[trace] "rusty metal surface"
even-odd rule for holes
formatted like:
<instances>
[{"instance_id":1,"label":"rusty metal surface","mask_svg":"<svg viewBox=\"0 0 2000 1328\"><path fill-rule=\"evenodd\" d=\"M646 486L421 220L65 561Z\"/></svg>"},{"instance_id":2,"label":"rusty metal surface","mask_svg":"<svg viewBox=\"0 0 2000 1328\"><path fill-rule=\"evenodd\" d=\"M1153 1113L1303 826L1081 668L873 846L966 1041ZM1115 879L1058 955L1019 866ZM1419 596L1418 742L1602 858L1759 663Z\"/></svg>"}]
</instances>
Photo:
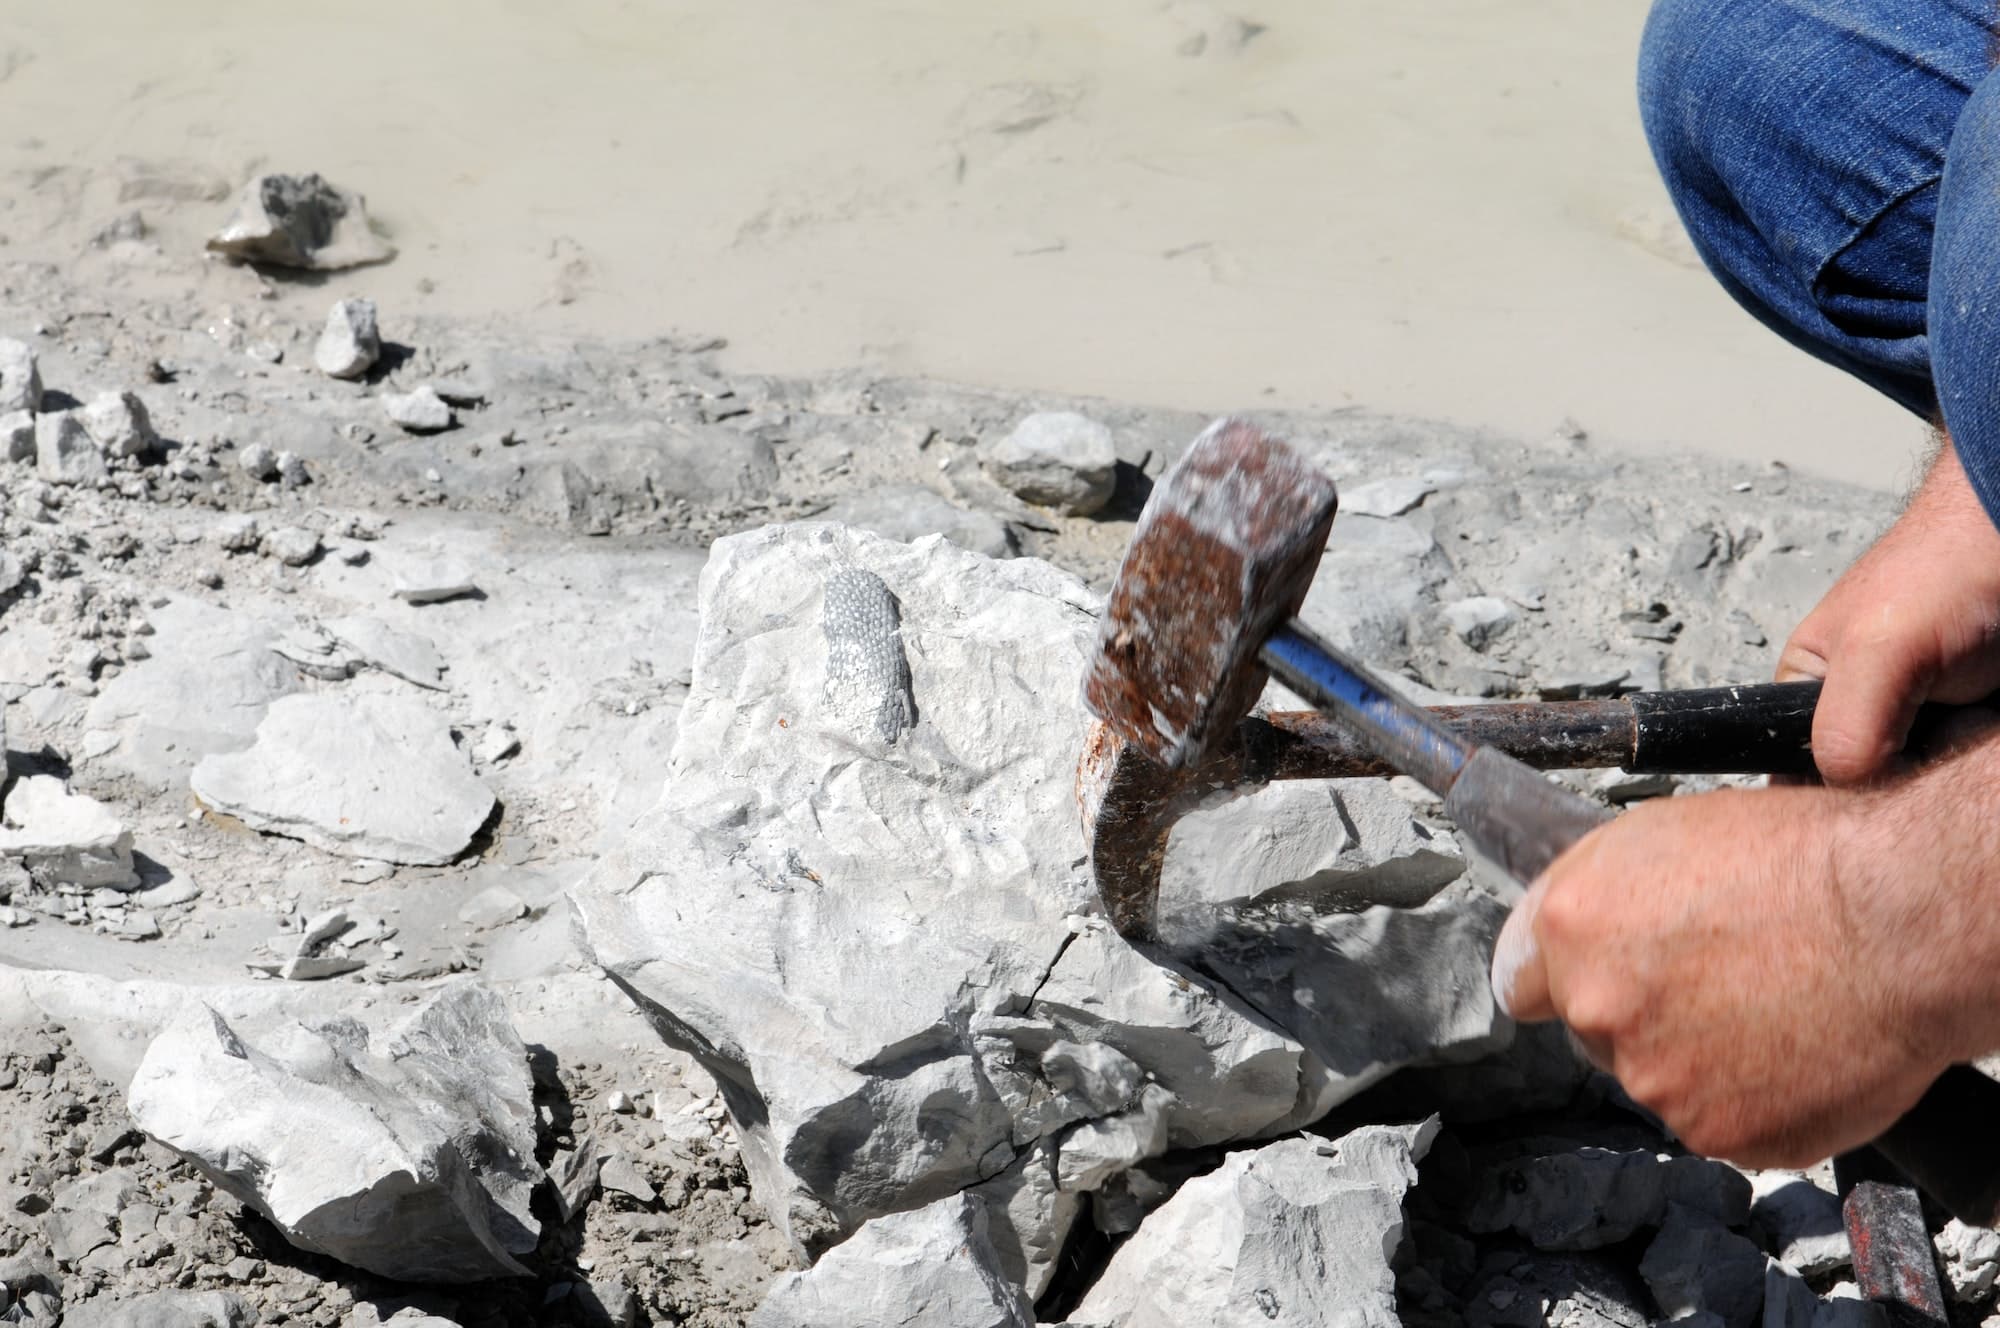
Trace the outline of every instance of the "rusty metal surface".
<instances>
[{"instance_id":1,"label":"rusty metal surface","mask_svg":"<svg viewBox=\"0 0 2000 1328\"><path fill-rule=\"evenodd\" d=\"M1078 773L1078 794L1096 883L1113 925L1130 939L1150 939L1164 858L1174 823L1221 790L1249 790L1274 780L1379 776L1397 773L1341 724L1316 712L1280 712L1242 720L1197 766L1168 769L1122 740L1106 725L1094 726ZM1479 745L1493 746L1541 769L1611 767L1630 760L1635 736L1630 705L1620 699L1432 708L1431 714Z\"/></svg>"},{"instance_id":2,"label":"rusty metal surface","mask_svg":"<svg viewBox=\"0 0 2000 1328\"><path fill-rule=\"evenodd\" d=\"M1883 1305L1894 1324L1947 1328L1949 1320L1934 1249L1915 1188L1880 1180L1861 1180L1844 1187L1843 1214L1852 1249L1854 1280L1865 1298Z\"/></svg>"},{"instance_id":3,"label":"rusty metal surface","mask_svg":"<svg viewBox=\"0 0 2000 1328\"><path fill-rule=\"evenodd\" d=\"M1338 505L1332 480L1285 444L1241 420L1222 420L1205 432L1152 491L1114 583L1083 690L1087 706L1125 740L1169 768L1201 762L1211 742L1228 742L1234 724L1250 711L1267 680L1256 651L1276 627L1296 613L1312 581Z\"/></svg>"}]
</instances>

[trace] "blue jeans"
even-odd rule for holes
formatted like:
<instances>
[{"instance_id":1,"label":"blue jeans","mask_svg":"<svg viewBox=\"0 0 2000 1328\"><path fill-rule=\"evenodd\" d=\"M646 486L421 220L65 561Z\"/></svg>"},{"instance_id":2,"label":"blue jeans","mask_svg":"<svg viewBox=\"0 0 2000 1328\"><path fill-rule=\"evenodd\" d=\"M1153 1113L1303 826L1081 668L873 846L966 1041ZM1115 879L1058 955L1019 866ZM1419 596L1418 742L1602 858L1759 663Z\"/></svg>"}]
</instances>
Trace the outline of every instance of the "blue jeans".
<instances>
[{"instance_id":1,"label":"blue jeans","mask_svg":"<svg viewBox=\"0 0 2000 1328\"><path fill-rule=\"evenodd\" d=\"M1639 85L1645 129L1676 206L1706 264L1744 307L1791 343L1855 375L1923 417L1942 420L1989 515L2000 524L2000 78L1992 74L2000 47L2000 0L1655 0L1642 44Z\"/></svg>"}]
</instances>

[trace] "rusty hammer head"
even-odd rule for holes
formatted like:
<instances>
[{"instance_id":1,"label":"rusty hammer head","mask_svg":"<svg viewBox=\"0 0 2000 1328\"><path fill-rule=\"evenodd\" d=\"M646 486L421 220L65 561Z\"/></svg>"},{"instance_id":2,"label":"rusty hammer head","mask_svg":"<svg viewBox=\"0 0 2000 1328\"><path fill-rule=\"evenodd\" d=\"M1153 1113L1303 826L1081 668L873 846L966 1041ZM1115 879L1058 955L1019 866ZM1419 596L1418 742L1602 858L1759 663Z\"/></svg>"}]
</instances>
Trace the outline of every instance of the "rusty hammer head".
<instances>
[{"instance_id":1,"label":"rusty hammer head","mask_svg":"<svg viewBox=\"0 0 2000 1328\"><path fill-rule=\"evenodd\" d=\"M1169 768L1198 763L1211 744L1225 739L1255 704L1268 678L1257 652L1277 626L1298 613L1329 535L1338 500L1332 480L1284 443L1241 420L1223 419L1207 429L1151 493L1109 596L1096 654L1084 678L1084 701L1117 735Z\"/></svg>"}]
</instances>

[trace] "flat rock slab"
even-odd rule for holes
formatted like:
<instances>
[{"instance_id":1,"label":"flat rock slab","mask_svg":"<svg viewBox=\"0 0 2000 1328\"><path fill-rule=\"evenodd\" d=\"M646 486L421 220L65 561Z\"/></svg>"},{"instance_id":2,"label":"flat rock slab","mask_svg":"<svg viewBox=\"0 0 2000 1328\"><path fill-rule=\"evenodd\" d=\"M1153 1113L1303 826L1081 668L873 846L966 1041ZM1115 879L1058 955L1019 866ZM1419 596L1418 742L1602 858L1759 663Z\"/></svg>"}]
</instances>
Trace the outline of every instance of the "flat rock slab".
<instances>
[{"instance_id":1,"label":"flat rock slab","mask_svg":"<svg viewBox=\"0 0 2000 1328\"><path fill-rule=\"evenodd\" d=\"M190 783L209 807L239 818L255 829L294 837L336 854L408 864L442 865L458 856L490 814L496 802L453 741L445 718L411 697L310 695L285 697L270 706L248 751L206 757L195 769Z\"/></svg>"}]
</instances>

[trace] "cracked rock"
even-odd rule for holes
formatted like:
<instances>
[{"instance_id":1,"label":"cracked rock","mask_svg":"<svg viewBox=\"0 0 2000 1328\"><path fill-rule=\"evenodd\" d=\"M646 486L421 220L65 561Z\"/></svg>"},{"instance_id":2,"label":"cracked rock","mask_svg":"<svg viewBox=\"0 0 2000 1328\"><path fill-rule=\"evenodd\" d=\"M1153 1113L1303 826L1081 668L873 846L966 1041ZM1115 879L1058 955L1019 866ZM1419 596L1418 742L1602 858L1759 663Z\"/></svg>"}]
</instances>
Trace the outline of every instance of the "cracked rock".
<instances>
[{"instance_id":1,"label":"cracked rock","mask_svg":"<svg viewBox=\"0 0 2000 1328\"><path fill-rule=\"evenodd\" d=\"M192 788L206 804L260 830L296 837L334 854L400 863L435 865L451 861L463 851L494 808L494 795L475 777L443 717L411 695L323 695L288 696L270 704L249 750L208 756L193 770Z\"/></svg>"},{"instance_id":2,"label":"cracked rock","mask_svg":"<svg viewBox=\"0 0 2000 1328\"><path fill-rule=\"evenodd\" d=\"M544 1174L534 1160L535 1126L527 1055L498 996L476 983L458 983L433 994L391 1030L373 1031L351 1017L285 1024L253 1037L240 1035L214 1009L198 1005L175 1020L149 1045L127 1092L133 1119L148 1134L192 1160L214 1184L271 1220L291 1243L386 1277L412 1281L460 1282L526 1273L518 1257L534 1249L540 1233L529 1202Z\"/></svg>"},{"instance_id":3,"label":"cracked rock","mask_svg":"<svg viewBox=\"0 0 2000 1328\"><path fill-rule=\"evenodd\" d=\"M40 774L18 780L6 799L0 833L0 855L21 859L33 877L46 882L82 888L132 889L140 883L134 868L132 835L110 808L92 798L68 792L60 778Z\"/></svg>"},{"instance_id":4,"label":"cracked rock","mask_svg":"<svg viewBox=\"0 0 2000 1328\"><path fill-rule=\"evenodd\" d=\"M1365 1126L1333 1141L1304 1136L1229 1155L1220 1169L1185 1183L1116 1253L1071 1320L1109 1328L1140 1328L1155 1324L1198 1323L1223 1328L1311 1328L1332 1323L1384 1328L1399 1324L1391 1262L1404 1230L1403 1199L1438 1128L1435 1119L1413 1126Z\"/></svg>"},{"instance_id":5,"label":"cracked rock","mask_svg":"<svg viewBox=\"0 0 2000 1328\"><path fill-rule=\"evenodd\" d=\"M1130 1090L1141 1115L1112 1123L1086 1183L1102 1184L1151 1148L1163 1123L1168 1148L1200 1147L1278 1133L1309 1120L1408 1061L1491 1037L1496 1023L1484 970L1500 906L1446 891L1417 911L1380 907L1333 917L1322 1011L1342 1061L1335 1070L1214 983L1134 949L1098 920L1072 785L1087 722L1073 698L1095 630L1096 599L1077 581L1034 559L986 560L933 537L907 546L836 526L769 527L717 541L701 582L702 630L663 798L570 894L591 954L672 1042L693 1052L722 1086L757 1194L798 1250L817 1253L869 1220L984 1183L999 1185L991 1230L1011 1274L1033 1279L1080 1206L1057 1182L1058 1132L1133 1110L1111 1099ZM866 572L894 602L913 723L885 744L874 702L851 714L823 701L831 655L847 643L826 631L822 589L850 571ZM870 667L874 698L902 694L896 670ZM1388 1015L1420 985L1456 994ZM1054 1053L1061 1043L1107 1048L1110 1055Z\"/></svg>"},{"instance_id":6,"label":"cracked rock","mask_svg":"<svg viewBox=\"0 0 2000 1328\"><path fill-rule=\"evenodd\" d=\"M89 484L105 478L107 473L102 454L75 410L40 414L36 419L37 472L40 478L53 484Z\"/></svg>"},{"instance_id":7,"label":"cracked rock","mask_svg":"<svg viewBox=\"0 0 2000 1328\"><path fill-rule=\"evenodd\" d=\"M1648 1247L1639 1268L1660 1309L1670 1318L1681 1318L1704 1311L1717 1315L1728 1328L1751 1328L1763 1307L1767 1257L1748 1240L1730 1231L1707 1215L1674 1204L1669 1206L1659 1234Z\"/></svg>"},{"instance_id":8,"label":"cracked rock","mask_svg":"<svg viewBox=\"0 0 2000 1328\"><path fill-rule=\"evenodd\" d=\"M1110 429L1076 412L1038 412L1025 417L1010 433L981 443L978 457L990 478L1025 501L1073 515L1090 515L1104 507L1114 493L1116 456Z\"/></svg>"},{"instance_id":9,"label":"cracked rock","mask_svg":"<svg viewBox=\"0 0 2000 1328\"><path fill-rule=\"evenodd\" d=\"M902 1328L1031 1328L1036 1320L1031 1302L1003 1273L989 1235L987 1207L981 1200L959 1193L917 1210L876 1218L820 1259L811 1270L780 1276L750 1320L750 1328L850 1328L859 1324L895 1324Z\"/></svg>"}]
</instances>

